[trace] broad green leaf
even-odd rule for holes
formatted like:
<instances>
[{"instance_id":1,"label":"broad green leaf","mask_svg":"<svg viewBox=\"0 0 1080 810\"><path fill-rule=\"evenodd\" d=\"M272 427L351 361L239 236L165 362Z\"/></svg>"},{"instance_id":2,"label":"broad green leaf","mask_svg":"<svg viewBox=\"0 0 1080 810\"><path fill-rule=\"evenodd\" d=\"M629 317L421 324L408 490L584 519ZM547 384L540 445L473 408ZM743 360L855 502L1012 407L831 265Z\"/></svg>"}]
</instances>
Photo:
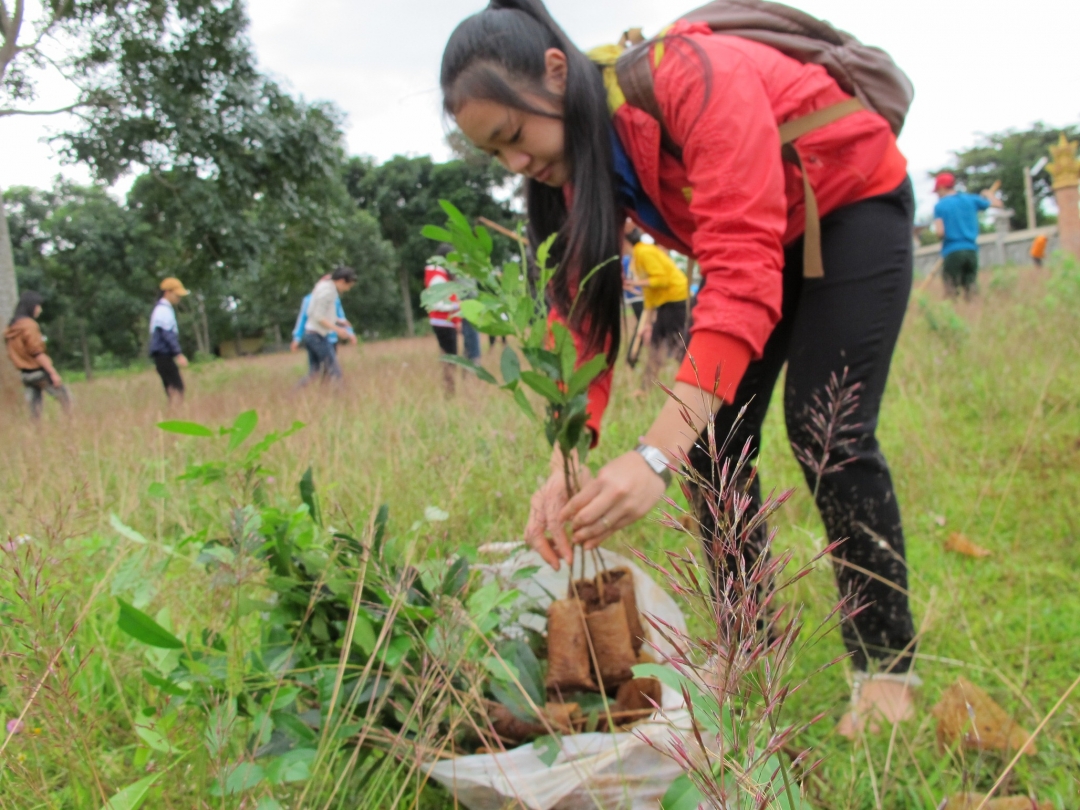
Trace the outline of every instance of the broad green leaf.
<instances>
[{"instance_id":1,"label":"broad green leaf","mask_svg":"<svg viewBox=\"0 0 1080 810\"><path fill-rule=\"evenodd\" d=\"M552 330L555 340L555 354L559 357L560 380L569 381L573 374L577 359L577 353L572 334L568 328L561 323L555 322L552 326Z\"/></svg>"},{"instance_id":2,"label":"broad green leaf","mask_svg":"<svg viewBox=\"0 0 1080 810\"><path fill-rule=\"evenodd\" d=\"M685 773L676 778L676 779L665 793L660 802L660 810L697 810L706 799Z\"/></svg>"},{"instance_id":3,"label":"broad green leaf","mask_svg":"<svg viewBox=\"0 0 1080 810\"><path fill-rule=\"evenodd\" d=\"M543 674L540 664L530 646L523 639L514 639L501 643L497 649L500 656L516 670L517 676L521 685L537 705L542 705L546 698Z\"/></svg>"},{"instance_id":4,"label":"broad green leaf","mask_svg":"<svg viewBox=\"0 0 1080 810\"><path fill-rule=\"evenodd\" d=\"M135 543L142 545L146 545L148 541L143 535L125 524L114 514L110 514L110 524L119 534Z\"/></svg>"},{"instance_id":5,"label":"broad green leaf","mask_svg":"<svg viewBox=\"0 0 1080 810\"><path fill-rule=\"evenodd\" d=\"M316 732L310 727L297 715L291 712L273 712L271 716L275 727L286 732L293 738L301 742L314 742L317 738Z\"/></svg>"},{"instance_id":6,"label":"broad green leaf","mask_svg":"<svg viewBox=\"0 0 1080 810\"><path fill-rule=\"evenodd\" d=\"M432 224L429 224L422 227L421 233L425 238L440 242L453 242L454 237L450 232L443 228Z\"/></svg>"},{"instance_id":7,"label":"broad green leaf","mask_svg":"<svg viewBox=\"0 0 1080 810\"><path fill-rule=\"evenodd\" d=\"M273 784L278 785L306 780L311 776L310 768L316 757L317 752L310 748L299 748L288 752L270 761L266 766L265 772L268 780Z\"/></svg>"},{"instance_id":8,"label":"broad green leaf","mask_svg":"<svg viewBox=\"0 0 1080 810\"><path fill-rule=\"evenodd\" d=\"M254 763L248 762L240 762L235 766L226 779L224 790L224 795L233 795L255 787L263 780L265 775L262 767Z\"/></svg>"},{"instance_id":9,"label":"broad green leaf","mask_svg":"<svg viewBox=\"0 0 1080 810\"><path fill-rule=\"evenodd\" d=\"M146 681L169 695L181 697L186 696L190 690L190 685L186 688L164 677L158 675L147 669L143 669L142 673Z\"/></svg>"},{"instance_id":10,"label":"broad green leaf","mask_svg":"<svg viewBox=\"0 0 1080 810\"><path fill-rule=\"evenodd\" d=\"M515 664L509 660L497 658L494 656L486 656L481 659L481 663L493 678L509 686L509 688L516 688L515 681L520 682L520 674Z\"/></svg>"},{"instance_id":11,"label":"broad green leaf","mask_svg":"<svg viewBox=\"0 0 1080 810\"><path fill-rule=\"evenodd\" d=\"M568 398L572 398L587 389L589 385L607 366L607 357L603 354L598 354L581 365L571 376L567 393Z\"/></svg>"},{"instance_id":12,"label":"broad green leaf","mask_svg":"<svg viewBox=\"0 0 1080 810\"><path fill-rule=\"evenodd\" d=\"M140 780L120 790L102 806L102 810L138 810L142 805L151 786L159 779L162 774L158 773Z\"/></svg>"},{"instance_id":13,"label":"broad green leaf","mask_svg":"<svg viewBox=\"0 0 1080 810\"><path fill-rule=\"evenodd\" d=\"M187 421L172 420L158 423L158 427L167 432L190 436L212 438L216 434L209 428L201 424Z\"/></svg>"},{"instance_id":14,"label":"broad green leaf","mask_svg":"<svg viewBox=\"0 0 1080 810\"><path fill-rule=\"evenodd\" d=\"M147 489L147 496L154 498L163 499L168 496L168 491L166 486L161 482L152 482Z\"/></svg>"},{"instance_id":15,"label":"broad green leaf","mask_svg":"<svg viewBox=\"0 0 1080 810\"><path fill-rule=\"evenodd\" d=\"M565 400L563 393L559 390L558 385L549 378L533 371L521 371L521 377L522 381L531 388L550 402L557 404L562 404Z\"/></svg>"},{"instance_id":16,"label":"broad green leaf","mask_svg":"<svg viewBox=\"0 0 1080 810\"><path fill-rule=\"evenodd\" d=\"M461 302L460 309L461 316L478 327L485 319L487 305L479 299L469 299Z\"/></svg>"},{"instance_id":17,"label":"broad green leaf","mask_svg":"<svg viewBox=\"0 0 1080 810\"><path fill-rule=\"evenodd\" d=\"M443 354L440 359L445 362L458 365L471 371L476 374L479 379L490 384L499 385L495 377L482 367L463 357L456 355L447 355Z\"/></svg>"},{"instance_id":18,"label":"broad green leaf","mask_svg":"<svg viewBox=\"0 0 1080 810\"><path fill-rule=\"evenodd\" d=\"M481 248L485 255L490 255L491 254L493 247L492 237L486 227L478 225L475 230L476 235Z\"/></svg>"},{"instance_id":19,"label":"broad green leaf","mask_svg":"<svg viewBox=\"0 0 1080 810\"><path fill-rule=\"evenodd\" d=\"M533 742L534 751L543 764L550 768L555 762L562 749L560 740L555 735L545 735L537 738Z\"/></svg>"},{"instance_id":20,"label":"broad green leaf","mask_svg":"<svg viewBox=\"0 0 1080 810\"><path fill-rule=\"evenodd\" d=\"M498 680L491 680L487 686L495 700L505 706L515 717L526 722L536 722L537 718L528 702L515 685L505 686Z\"/></svg>"},{"instance_id":21,"label":"broad green leaf","mask_svg":"<svg viewBox=\"0 0 1080 810\"><path fill-rule=\"evenodd\" d=\"M543 272L549 270L548 261L553 244L558 234L554 232L538 246L536 254L537 263Z\"/></svg>"},{"instance_id":22,"label":"broad green leaf","mask_svg":"<svg viewBox=\"0 0 1080 810\"><path fill-rule=\"evenodd\" d=\"M256 810L284 810L283 806L277 800L270 797L265 797L260 800L255 809Z\"/></svg>"},{"instance_id":23,"label":"broad green leaf","mask_svg":"<svg viewBox=\"0 0 1080 810\"><path fill-rule=\"evenodd\" d=\"M377 635L371 621L361 609L356 615L353 642L366 656L370 656L374 652L377 640Z\"/></svg>"},{"instance_id":24,"label":"broad green leaf","mask_svg":"<svg viewBox=\"0 0 1080 810\"><path fill-rule=\"evenodd\" d=\"M472 235L472 229L468 221L458 208L446 199L440 199L439 204L447 215L450 223L455 229L459 230L465 234Z\"/></svg>"},{"instance_id":25,"label":"broad green leaf","mask_svg":"<svg viewBox=\"0 0 1080 810\"><path fill-rule=\"evenodd\" d=\"M520 379L521 371L521 366L520 361L516 352L511 346L507 345L503 350L500 360L500 369L505 384L509 384L515 382Z\"/></svg>"},{"instance_id":26,"label":"broad green leaf","mask_svg":"<svg viewBox=\"0 0 1080 810\"><path fill-rule=\"evenodd\" d=\"M230 431L229 451L234 450L242 444L251 434L255 429L258 423L258 416L256 410L248 410L238 415Z\"/></svg>"},{"instance_id":27,"label":"broad green leaf","mask_svg":"<svg viewBox=\"0 0 1080 810\"><path fill-rule=\"evenodd\" d=\"M302 502L307 505L309 512L314 522L321 527L322 524L321 515L315 493L316 492L313 480L313 468L309 466L303 475L299 483L299 489Z\"/></svg>"},{"instance_id":28,"label":"broad green leaf","mask_svg":"<svg viewBox=\"0 0 1080 810\"><path fill-rule=\"evenodd\" d=\"M170 753L174 750L165 737L154 728L141 725L136 725L135 730L137 735L151 748L162 753Z\"/></svg>"},{"instance_id":29,"label":"broad green leaf","mask_svg":"<svg viewBox=\"0 0 1080 810\"><path fill-rule=\"evenodd\" d=\"M519 387L515 387L513 394L515 401L521 410L531 419L536 420L536 414L528 400L523 389Z\"/></svg>"},{"instance_id":30,"label":"broad green leaf","mask_svg":"<svg viewBox=\"0 0 1080 810\"><path fill-rule=\"evenodd\" d=\"M181 641L146 614L121 599L117 598L120 608L118 623L119 629L145 644L154 647L166 649L180 649L184 647Z\"/></svg>"}]
</instances>

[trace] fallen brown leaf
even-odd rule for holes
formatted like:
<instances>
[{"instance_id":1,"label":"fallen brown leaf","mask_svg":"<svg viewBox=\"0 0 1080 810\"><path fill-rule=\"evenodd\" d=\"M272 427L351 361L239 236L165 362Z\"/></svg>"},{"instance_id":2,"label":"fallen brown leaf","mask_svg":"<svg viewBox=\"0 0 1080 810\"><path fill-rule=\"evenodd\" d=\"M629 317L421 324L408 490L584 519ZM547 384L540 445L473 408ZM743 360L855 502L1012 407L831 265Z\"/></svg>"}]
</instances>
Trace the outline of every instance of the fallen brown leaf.
<instances>
[{"instance_id":1,"label":"fallen brown leaf","mask_svg":"<svg viewBox=\"0 0 1080 810\"><path fill-rule=\"evenodd\" d=\"M993 552L976 544L963 534L958 532L953 532L949 536L945 543L946 550L952 551L967 556L975 558L980 558L991 556Z\"/></svg>"},{"instance_id":2,"label":"fallen brown leaf","mask_svg":"<svg viewBox=\"0 0 1080 810\"><path fill-rule=\"evenodd\" d=\"M1038 803L1030 798L1025 796L994 797L984 805L984 810L1053 810L1053 804L1049 802ZM955 795L949 798L945 806L945 810L976 810L984 798L984 794L964 793Z\"/></svg>"},{"instance_id":3,"label":"fallen brown leaf","mask_svg":"<svg viewBox=\"0 0 1080 810\"><path fill-rule=\"evenodd\" d=\"M962 678L958 678L956 683L946 689L932 713L938 720L937 736L939 745L944 746L960 741L966 748L982 750L1016 751L1022 748L1026 754L1033 755L1037 752L1033 741L1024 747L1030 735L1015 722L984 690Z\"/></svg>"}]
</instances>

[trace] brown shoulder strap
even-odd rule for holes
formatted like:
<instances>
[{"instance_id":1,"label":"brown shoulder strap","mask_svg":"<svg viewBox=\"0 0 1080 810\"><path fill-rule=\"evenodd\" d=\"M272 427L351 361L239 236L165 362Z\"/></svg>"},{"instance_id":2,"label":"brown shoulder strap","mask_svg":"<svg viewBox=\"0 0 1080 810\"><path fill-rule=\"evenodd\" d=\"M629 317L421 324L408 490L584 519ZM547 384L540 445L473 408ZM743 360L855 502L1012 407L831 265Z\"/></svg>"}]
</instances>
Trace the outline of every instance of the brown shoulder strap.
<instances>
[{"instance_id":1,"label":"brown shoulder strap","mask_svg":"<svg viewBox=\"0 0 1080 810\"><path fill-rule=\"evenodd\" d=\"M650 45L656 40L650 40L630 48L618 58L615 66L617 81L627 101L631 106L641 110L658 122L661 132L661 143L664 150L678 159L682 160L682 149L671 136L665 125L661 109L655 95L653 81L653 74L649 64Z\"/></svg>"}]
</instances>

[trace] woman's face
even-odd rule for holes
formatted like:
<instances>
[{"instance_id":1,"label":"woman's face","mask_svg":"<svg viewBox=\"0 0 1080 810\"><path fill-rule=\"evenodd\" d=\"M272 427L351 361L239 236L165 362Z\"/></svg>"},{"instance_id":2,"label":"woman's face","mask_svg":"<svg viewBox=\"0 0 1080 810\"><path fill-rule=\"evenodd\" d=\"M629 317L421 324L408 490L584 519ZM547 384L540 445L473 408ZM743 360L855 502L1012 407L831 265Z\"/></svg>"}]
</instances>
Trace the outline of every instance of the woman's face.
<instances>
[{"instance_id":1,"label":"woman's face","mask_svg":"<svg viewBox=\"0 0 1080 810\"><path fill-rule=\"evenodd\" d=\"M43 308L41 304L35 306L33 313L33 318L36 319L40 318L41 314L42 314Z\"/></svg>"},{"instance_id":2,"label":"woman's face","mask_svg":"<svg viewBox=\"0 0 1080 810\"><path fill-rule=\"evenodd\" d=\"M521 174L553 187L561 187L569 180L570 174L564 155L564 127L560 108L547 99L523 91L522 96L529 105L553 114L549 116L523 111L484 99L468 99L460 106L455 115L456 124L474 145L498 159L503 166L515 174ZM560 98L565 95L566 79L566 56L558 49L549 49L546 54L547 70L543 83L548 93Z\"/></svg>"}]
</instances>

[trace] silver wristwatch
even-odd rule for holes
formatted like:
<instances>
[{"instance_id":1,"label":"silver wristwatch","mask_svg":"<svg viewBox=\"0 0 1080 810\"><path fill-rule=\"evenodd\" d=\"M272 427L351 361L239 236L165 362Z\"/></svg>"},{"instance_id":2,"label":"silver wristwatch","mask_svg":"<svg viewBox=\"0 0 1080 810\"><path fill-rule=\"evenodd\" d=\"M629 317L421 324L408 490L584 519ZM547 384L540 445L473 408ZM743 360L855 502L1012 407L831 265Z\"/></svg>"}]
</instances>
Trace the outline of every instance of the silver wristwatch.
<instances>
[{"instance_id":1,"label":"silver wristwatch","mask_svg":"<svg viewBox=\"0 0 1080 810\"><path fill-rule=\"evenodd\" d=\"M634 449L646 462L653 471L663 479L665 488L669 486L672 480L672 474L667 457L660 449L643 443L641 443Z\"/></svg>"}]
</instances>

